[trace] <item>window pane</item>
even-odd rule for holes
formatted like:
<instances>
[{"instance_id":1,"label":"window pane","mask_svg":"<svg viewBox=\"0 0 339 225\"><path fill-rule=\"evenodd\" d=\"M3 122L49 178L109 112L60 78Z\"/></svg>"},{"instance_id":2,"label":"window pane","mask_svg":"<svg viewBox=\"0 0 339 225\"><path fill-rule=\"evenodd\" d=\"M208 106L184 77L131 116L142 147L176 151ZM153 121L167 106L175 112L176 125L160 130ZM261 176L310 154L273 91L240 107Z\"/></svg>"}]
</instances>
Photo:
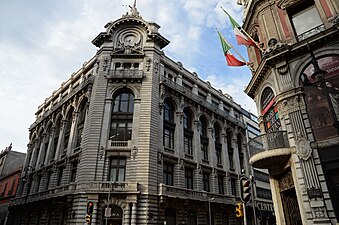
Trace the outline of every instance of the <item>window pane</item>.
<instances>
[{"instance_id":1,"label":"window pane","mask_svg":"<svg viewBox=\"0 0 339 225\"><path fill-rule=\"evenodd\" d=\"M292 21L296 31L297 35L299 35L308 31L320 25L322 25L322 22L319 15L317 10L315 6L314 5L310 7L297 13L292 16Z\"/></svg>"},{"instance_id":2,"label":"window pane","mask_svg":"<svg viewBox=\"0 0 339 225\"><path fill-rule=\"evenodd\" d=\"M119 174L118 181L122 181L121 182L125 180L125 169L121 169L123 168L119 169Z\"/></svg>"}]
</instances>

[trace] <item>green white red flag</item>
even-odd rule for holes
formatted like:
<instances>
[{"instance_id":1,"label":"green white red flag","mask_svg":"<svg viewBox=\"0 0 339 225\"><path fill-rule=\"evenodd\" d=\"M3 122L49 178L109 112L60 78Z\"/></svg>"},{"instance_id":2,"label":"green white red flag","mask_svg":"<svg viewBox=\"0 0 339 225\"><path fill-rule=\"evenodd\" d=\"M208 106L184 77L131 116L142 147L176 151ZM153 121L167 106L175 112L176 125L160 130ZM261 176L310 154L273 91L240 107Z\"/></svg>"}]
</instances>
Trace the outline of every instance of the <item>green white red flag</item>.
<instances>
[{"instance_id":1,"label":"green white red flag","mask_svg":"<svg viewBox=\"0 0 339 225\"><path fill-rule=\"evenodd\" d=\"M231 47L226 40L219 31L217 31L219 36L224 53L225 57L226 57L226 61L228 66L242 66L246 65L246 62L241 61L236 58L230 51Z\"/></svg>"},{"instance_id":2,"label":"green white red flag","mask_svg":"<svg viewBox=\"0 0 339 225\"><path fill-rule=\"evenodd\" d=\"M230 20L232 27L233 30L236 37L237 43L240 45L252 46L256 46L256 44L248 35L243 33L242 30L241 26L232 18L230 14L228 14L223 8L223 10L228 16Z\"/></svg>"}]
</instances>

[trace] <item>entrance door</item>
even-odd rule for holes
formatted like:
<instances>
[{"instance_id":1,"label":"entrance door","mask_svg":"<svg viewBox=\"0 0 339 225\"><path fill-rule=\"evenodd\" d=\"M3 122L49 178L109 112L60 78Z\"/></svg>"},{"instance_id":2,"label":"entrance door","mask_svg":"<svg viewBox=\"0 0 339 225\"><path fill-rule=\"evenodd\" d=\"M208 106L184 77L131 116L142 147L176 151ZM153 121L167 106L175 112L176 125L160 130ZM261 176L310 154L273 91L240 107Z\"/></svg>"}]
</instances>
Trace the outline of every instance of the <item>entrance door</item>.
<instances>
[{"instance_id":1,"label":"entrance door","mask_svg":"<svg viewBox=\"0 0 339 225\"><path fill-rule=\"evenodd\" d=\"M294 187L289 189L288 189L281 192L281 195L284 212L286 223L286 225L302 225L302 223L299 209L298 204L296 193Z\"/></svg>"},{"instance_id":2,"label":"entrance door","mask_svg":"<svg viewBox=\"0 0 339 225\"><path fill-rule=\"evenodd\" d=\"M295 187L291 171L290 168L279 175L278 174L277 179L279 183L280 195L281 195L282 203L284 214L286 225L302 225L302 222L299 208L298 203L297 195L296 194Z\"/></svg>"}]
</instances>

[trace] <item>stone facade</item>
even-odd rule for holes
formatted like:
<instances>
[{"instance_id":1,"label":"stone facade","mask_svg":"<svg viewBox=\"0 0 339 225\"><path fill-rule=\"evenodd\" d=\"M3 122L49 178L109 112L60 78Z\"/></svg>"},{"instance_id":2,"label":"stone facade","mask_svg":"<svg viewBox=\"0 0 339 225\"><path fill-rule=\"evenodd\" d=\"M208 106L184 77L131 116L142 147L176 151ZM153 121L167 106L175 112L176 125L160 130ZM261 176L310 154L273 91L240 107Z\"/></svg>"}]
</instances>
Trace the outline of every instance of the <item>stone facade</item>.
<instances>
[{"instance_id":1,"label":"stone facade","mask_svg":"<svg viewBox=\"0 0 339 225\"><path fill-rule=\"evenodd\" d=\"M240 105L236 104L229 95L213 88L210 83L199 79L198 74L187 71L180 62L175 62L166 56L162 50L170 42L158 32L159 26L155 23L144 21L134 5L129 12L121 18L106 25L106 31L99 34L92 42L98 49L97 54L87 62L74 74L38 108L36 120L30 128L30 140L25 166L27 173L22 174L22 180L17 197L12 201L10 211L10 224L85 224L87 202L94 202L94 209L90 224L122 224L126 225L153 224L208 224L210 219L213 224L241 224L241 219L235 217L235 206L239 199L238 177L248 161L245 128ZM253 217L249 211L249 220Z\"/></svg>"},{"instance_id":2,"label":"stone facade","mask_svg":"<svg viewBox=\"0 0 339 225\"><path fill-rule=\"evenodd\" d=\"M277 224L335 224L339 222L338 188L339 181L334 171L338 171L339 154L336 150L339 146L339 131L338 100L339 70L338 14L339 12L338 1L330 0L303 1L299 0L259 1L252 0L240 2L244 7L244 23L243 28L265 48L263 52L253 47L248 47L249 58L254 64L253 76L246 89L246 93L255 100L258 108L260 130L264 135L249 144L250 154L250 162L254 167L268 169L273 196L274 206Z\"/></svg>"}]
</instances>

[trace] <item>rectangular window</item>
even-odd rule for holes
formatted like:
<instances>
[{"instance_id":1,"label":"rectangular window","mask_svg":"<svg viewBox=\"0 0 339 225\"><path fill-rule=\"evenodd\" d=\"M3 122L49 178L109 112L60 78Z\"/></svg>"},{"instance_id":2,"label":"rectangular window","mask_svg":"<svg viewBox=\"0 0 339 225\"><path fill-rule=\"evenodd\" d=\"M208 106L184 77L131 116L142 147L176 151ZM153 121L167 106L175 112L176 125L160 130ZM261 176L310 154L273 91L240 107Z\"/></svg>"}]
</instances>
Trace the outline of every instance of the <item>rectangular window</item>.
<instances>
[{"instance_id":1,"label":"rectangular window","mask_svg":"<svg viewBox=\"0 0 339 225\"><path fill-rule=\"evenodd\" d=\"M224 176L219 175L218 178L218 186L219 194L224 194Z\"/></svg>"},{"instance_id":2,"label":"rectangular window","mask_svg":"<svg viewBox=\"0 0 339 225\"><path fill-rule=\"evenodd\" d=\"M187 189L193 189L193 169L187 168L185 170L185 185Z\"/></svg>"},{"instance_id":3,"label":"rectangular window","mask_svg":"<svg viewBox=\"0 0 339 225\"><path fill-rule=\"evenodd\" d=\"M207 172L203 172L203 190L209 192L210 190L210 179L209 181L210 174Z\"/></svg>"},{"instance_id":4,"label":"rectangular window","mask_svg":"<svg viewBox=\"0 0 339 225\"><path fill-rule=\"evenodd\" d=\"M229 168L230 170L234 170L234 165L233 152L233 148L229 148L228 150L229 164Z\"/></svg>"},{"instance_id":5,"label":"rectangular window","mask_svg":"<svg viewBox=\"0 0 339 225\"><path fill-rule=\"evenodd\" d=\"M48 171L47 176L46 186L46 190L48 190L51 178L52 174L52 172L50 171Z\"/></svg>"},{"instance_id":6,"label":"rectangular window","mask_svg":"<svg viewBox=\"0 0 339 225\"><path fill-rule=\"evenodd\" d=\"M235 178L231 178L231 192L232 196L236 196L236 179Z\"/></svg>"},{"instance_id":7,"label":"rectangular window","mask_svg":"<svg viewBox=\"0 0 339 225\"><path fill-rule=\"evenodd\" d=\"M109 181L118 182L124 182L125 180L126 161L126 158L116 157L114 157L110 159L109 177Z\"/></svg>"},{"instance_id":8,"label":"rectangular window","mask_svg":"<svg viewBox=\"0 0 339 225\"><path fill-rule=\"evenodd\" d=\"M164 163L163 168L163 182L164 184L173 186L174 182L173 179L174 177L173 166L172 164Z\"/></svg>"},{"instance_id":9,"label":"rectangular window","mask_svg":"<svg viewBox=\"0 0 339 225\"><path fill-rule=\"evenodd\" d=\"M64 168L65 167L60 167L59 170L57 182L57 186L60 186L61 184L63 174Z\"/></svg>"},{"instance_id":10,"label":"rectangular window","mask_svg":"<svg viewBox=\"0 0 339 225\"><path fill-rule=\"evenodd\" d=\"M71 173L71 177L70 182L75 182L76 177L77 169L78 162L76 161L72 163Z\"/></svg>"},{"instance_id":11,"label":"rectangular window","mask_svg":"<svg viewBox=\"0 0 339 225\"><path fill-rule=\"evenodd\" d=\"M39 175L38 178L37 183L36 192L39 192L40 184L41 186L42 175Z\"/></svg>"},{"instance_id":12,"label":"rectangular window","mask_svg":"<svg viewBox=\"0 0 339 225\"><path fill-rule=\"evenodd\" d=\"M314 4L308 7L302 6L291 13L291 17L294 28L297 35L300 35L309 31L323 24L320 17L316 7Z\"/></svg>"},{"instance_id":13,"label":"rectangular window","mask_svg":"<svg viewBox=\"0 0 339 225\"><path fill-rule=\"evenodd\" d=\"M163 141L164 147L172 149L174 149L174 131L172 129L164 128L164 132L163 136L164 140Z\"/></svg>"},{"instance_id":14,"label":"rectangular window","mask_svg":"<svg viewBox=\"0 0 339 225\"><path fill-rule=\"evenodd\" d=\"M209 160L208 153L208 143L202 142L201 144L201 148L203 159L204 160L208 161Z\"/></svg>"},{"instance_id":15,"label":"rectangular window","mask_svg":"<svg viewBox=\"0 0 339 225\"><path fill-rule=\"evenodd\" d=\"M190 156L193 155L193 150L192 141L192 137L186 136L184 138L184 150L185 154L190 155Z\"/></svg>"},{"instance_id":16,"label":"rectangular window","mask_svg":"<svg viewBox=\"0 0 339 225\"><path fill-rule=\"evenodd\" d=\"M221 165L222 163L222 151L221 144L219 143L215 143L216 154L217 158L217 164Z\"/></svg>"}]
</instances>

